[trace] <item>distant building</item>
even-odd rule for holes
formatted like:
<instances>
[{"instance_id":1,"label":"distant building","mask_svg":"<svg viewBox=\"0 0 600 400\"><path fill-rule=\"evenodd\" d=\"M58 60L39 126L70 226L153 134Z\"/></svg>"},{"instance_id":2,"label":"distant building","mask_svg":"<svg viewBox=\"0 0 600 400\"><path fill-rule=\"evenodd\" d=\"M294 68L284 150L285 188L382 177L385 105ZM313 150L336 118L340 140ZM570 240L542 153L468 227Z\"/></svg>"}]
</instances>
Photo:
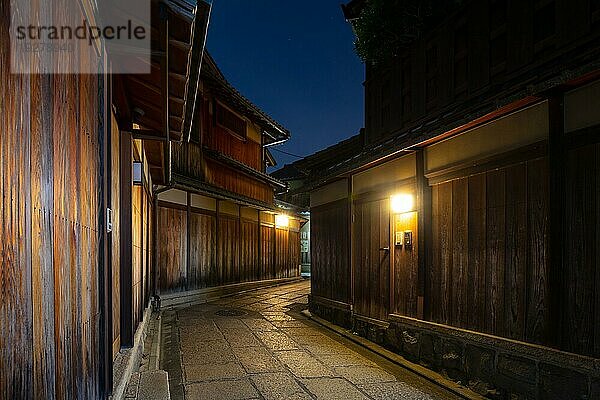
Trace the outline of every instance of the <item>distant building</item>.
<instances>
[{"instance_id":1,"label":"distant building","mask_svg":"<svg viewBox=\"0 0 600 400\"><path fill-rule=\"evenodd\" d=\"M596 1L534 1L488 0L457 2L457 9L425 25L420 33L391 64L367 65L365 88L366 111L364 148L309 181L303 190L310 190L311 235L312 255L311 311L432 369L438 370L488 396L541 398L599 398L595 364L600 356L600 267L596 249L600 246L600 44L600 4ZM344 7L347 19L357 21L368 2L354 0Z\"/></svg>"},{"instance_id":2,"label":"distant building","mask_svg":"<svg viewBox=\"0 0 600 400\"><path fill-rule=\"evenodd\" d=\"M364 144L364 132L361 133L334 145L285 166L270 175L287 184L287 189L275 195L278 201L284 202L310 220L310 186L316 181L336 170L338 164L353 155L359 154ZM302 273L306 275L310 274L310 247L311 226L310 221L302 226L300 233Z\"/></svg>"}]
</instances>

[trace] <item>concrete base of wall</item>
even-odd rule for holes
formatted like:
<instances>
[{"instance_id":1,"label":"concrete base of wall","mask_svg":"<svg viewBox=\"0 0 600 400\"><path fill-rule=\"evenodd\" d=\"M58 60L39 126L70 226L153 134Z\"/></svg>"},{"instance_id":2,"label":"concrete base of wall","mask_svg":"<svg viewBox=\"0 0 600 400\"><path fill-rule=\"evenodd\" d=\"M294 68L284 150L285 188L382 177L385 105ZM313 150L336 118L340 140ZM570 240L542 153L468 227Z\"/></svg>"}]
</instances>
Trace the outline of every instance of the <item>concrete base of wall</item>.
<instances>
[{"instance_id":1,"label":"concrete base of wall","mask_svg":"<svg viewBox=\"0 0 600 400\"><path fill-rule=\"evenodd\" d=\"M407 359L437 372L491 399L600 399L600 360L560 351L546 347L502 338L391 314L388 321L374 320L311 298L310 309L312 313L335 324L352 329L355 333Z\"/></svg>"},{"instance_id":2,"label":"concrete base of wall","mask_svg":"<svg viewBox=\"0 0 600 400\"><path fill-rule=\"evenodd\" d=\"M248 282L208 288L198 290L161 295L161 307L166 309L197 304L200 304L226 296L241 293L266 287L275 286L294 282L302 280L302 277L294 277L292 278L287 278Z\"/></svg>"},{"instance_id":3,"label":"concrete base of wall","mask_svg":"<svg viewBox=\"0 0 600 400\"><path fill-rule=\"evenodd\" d=\"M110 400L120 400L124 398L126 387L131 378L132 374L138 370L143 353L144 340L146 339L148 324L151 317L151 308L147 307L142 321L138 327L134 336L134 344L132 348L122 349L117 355L113 363L113 390Z\"/></svg>"}]
</instances>

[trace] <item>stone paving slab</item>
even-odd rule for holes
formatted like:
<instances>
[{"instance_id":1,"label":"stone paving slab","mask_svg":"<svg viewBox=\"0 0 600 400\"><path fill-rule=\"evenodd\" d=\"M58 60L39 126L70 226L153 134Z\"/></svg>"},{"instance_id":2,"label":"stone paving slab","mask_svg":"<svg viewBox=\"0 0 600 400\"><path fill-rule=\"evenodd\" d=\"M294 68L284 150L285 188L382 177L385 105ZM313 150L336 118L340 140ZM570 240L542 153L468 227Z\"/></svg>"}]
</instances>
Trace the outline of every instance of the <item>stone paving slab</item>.
<instances>
[{"instance_id":1,"label":"stone paving slab","mask_svg":"<svg viewBox=\"0 0 600 400\"><path fill-rule=\"evenodd\" d=\"M204 382L192 384L186 386L186 395L187 399L200 400L235 400L258 399L260 398L260 394L251 383L249 379L238 379L240 380L226 381Z\"/></svg>"},{"instance_id":2,"label":"stone paving slab","mask_svg":"<svg viewBox=\"0 0 600 400\"><path fill-rule=\"evenodd\" d=\"M258 338L253 334L251 330L244 325L244 329L225 329L221 330L222 333L226 340L232 348L236 348L255 347L262 345Z\"/></svg>"},{"instance_id":3,"label":"stone paving slab","mask_svg":"<svg viewBox=\"0 0 600 400\"><path fill-rule=\"evenodd\" d=\"M308 353L300 350L295 351L282 351L276 353L276 357L289 368L291 372L299 378L324 377L334 376L334 372Z\"/></svg>"},{"instance_id":4,"label":"stone paving slab","mask_svg":"<svg viewBox=\"0 0 600 400\"><path fill-rule=\"evenodd\" d=\"M309 396L290 373L286 372L282 372L280 373L272 373L256 375L252 376L251 378L257 388L266 400L272 400L289 399L293 398L300 399L302 398L311 399L310 394Z\"/></svg>"},{"instance_id":5,"label":"stone paving slab","mask_svg":"<svg viewBox=\"0 0 600 400\"><path fill-rule=\"evenodd\" d=\"M224 364L198 364L192 363L184 365L185 376L186 382L198 382L219 380L232 379L240 379L246 377L246 373L240 363L236 362L232 362Z\"/></svg>"},{"instance_id":6,"label":"stone paving slab","mask_svg":"<svg viewBox=\"0 0 600 400\"><path fill-rule=\"evenodd\" d=\"M325 365L332 368L339 367L362 366L370 366L375 367L377 364L365 358L354 352L346 354L328 355L318 355L317 358Z\"/></svg>"},{"instance_id":7,"label":"stone paving slab","mask_svg":"<svg viewBox=\"0 0 600 400\"><path fill-rule=\"evenodd\" d=\"M387 382L385 383L375 384L363 386L361 389L373 399L376 400L433 400L434 398L403 382Z\"/></svg>"},{"instance_id":8,"label":"stone paving slab","mask_svg":"<svg viewBox=\"0 0 600 400\"><path fill-rule=\"evenodd\" d=\"M344 377L356 385L364 385L388 382L395 382L396 378L379 367L367 366L350 366L346 367L337 367L334 369L337 374Z\"/></svg>"},{"instance_id":9,"label":"stone paving slab","mask_svg":"<svg viewBox=\"0 0 600 400\"><path fill-rule=\"evenodd\" d=\"M274 351L292 350L299 349L298 344L291 339L284 333L279 331L275 331L261 332L260 331L255 333L258 338L263 342L265 346Z\"/></svg>"},{"instance_id":10,"label":"stone paving slab","mask_svg":"<svg viewBox=\"0 0 600 400\"><path fill-rule=\"evenodd\" d=\"M303 382L309 391L315 395L317 399L340 400L369 400L369 398L348 381L342 378L316 378L314 379L304 379Z\"/></svg>"},{"instance_id":11,"label":"stone paving slab","mask_svg":"<svg viewBox=\"0 0 600 400\"><path fill-rule=\"evenodd\" d=\"M271 352L262 347L255 347L251 348L237 348L233 350L238 360L249 374L275 372L281 372L286 370L279 360L273 356Z\"/></svg>"},{"instance_id":12,"label":"stone paving slab","mask_svg":"<svg viewBox=\"0 0 600 400\"><path fill-rule=\"evenodd\" d=\"M168 375L165 371L158 370L154 371L144 372L140 374L140 381L138 395L138 399L151 400L170 400L170 394L168 382Z\"/></svg>"}]
</instances>

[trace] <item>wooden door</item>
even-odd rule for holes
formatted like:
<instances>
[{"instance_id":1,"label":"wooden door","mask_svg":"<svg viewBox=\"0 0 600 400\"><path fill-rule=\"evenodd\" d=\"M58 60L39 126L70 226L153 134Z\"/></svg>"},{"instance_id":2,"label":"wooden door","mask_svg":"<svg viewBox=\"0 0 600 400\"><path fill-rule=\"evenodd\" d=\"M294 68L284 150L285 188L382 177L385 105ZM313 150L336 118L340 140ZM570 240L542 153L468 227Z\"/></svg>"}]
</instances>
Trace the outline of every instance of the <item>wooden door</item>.
<instances>
[{"instance_id":1,"label":"wooden door","mask_svg":"<svg viewBox=\"0 0 600 400\"><path fill-rule=\"evenodd\" d=\"M382 199L362 201L356 201L353 218L353 231L354 305L356 314L385 321L389 312L390 242L390 225L389 200L387 197Z\"/></svg>"}]
</instances>

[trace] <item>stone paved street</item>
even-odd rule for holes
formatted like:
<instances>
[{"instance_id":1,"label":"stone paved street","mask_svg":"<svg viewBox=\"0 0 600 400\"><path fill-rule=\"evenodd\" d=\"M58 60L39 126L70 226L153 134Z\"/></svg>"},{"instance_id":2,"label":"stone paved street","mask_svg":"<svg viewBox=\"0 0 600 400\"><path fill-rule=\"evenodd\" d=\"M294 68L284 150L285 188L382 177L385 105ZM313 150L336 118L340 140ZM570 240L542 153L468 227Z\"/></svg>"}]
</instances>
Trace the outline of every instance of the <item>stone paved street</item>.
<instances>
[{"instance_id":1,"label":"stone paved street","mask_svg":"<svg viewBox=\"0 0 600 400\"><path fill-rule=\"evenodd\" d=\"M310 399L453 399L454 395L416 375L349 341L306 318L299 312L307 308L307 298L310 288L309 281L255 291L219 300L163 313L163 331L175 333L163 337L163 368L169 372L172 399ZM175 351L178 343L180 354Z\"/></svg>"}]
</instances>

